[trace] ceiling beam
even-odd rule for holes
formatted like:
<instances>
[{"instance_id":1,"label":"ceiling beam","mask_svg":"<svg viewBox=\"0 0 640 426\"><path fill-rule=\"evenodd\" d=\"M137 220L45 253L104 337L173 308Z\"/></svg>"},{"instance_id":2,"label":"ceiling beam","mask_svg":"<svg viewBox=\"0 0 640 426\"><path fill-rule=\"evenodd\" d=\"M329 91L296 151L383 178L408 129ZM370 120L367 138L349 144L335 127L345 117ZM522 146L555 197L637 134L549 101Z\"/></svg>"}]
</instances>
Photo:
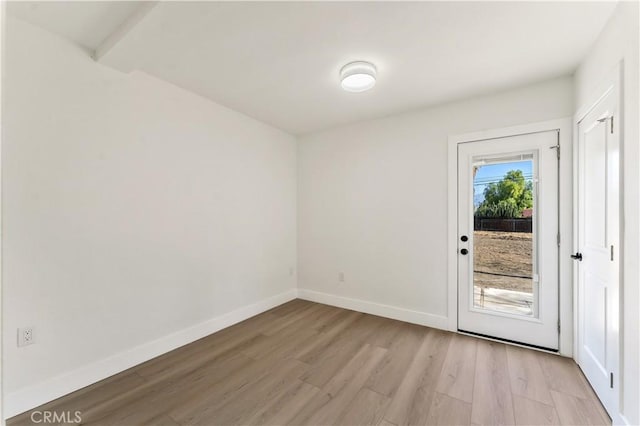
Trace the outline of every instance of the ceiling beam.
<instances>
[{"instance_id":1,"label":"ceiling beam","mask_svg":"<svg viewBox=\"0 0 640 426\"><path fill-rule=\"evenodd\" d=\"M104 62L106 58L122 40L124 40L129 33L156 7L159 1L149 1L147 2L142 2L140 6L111 34L96 48L92 55L94 59L99 62Z\"/></svg>"}]
</instances>

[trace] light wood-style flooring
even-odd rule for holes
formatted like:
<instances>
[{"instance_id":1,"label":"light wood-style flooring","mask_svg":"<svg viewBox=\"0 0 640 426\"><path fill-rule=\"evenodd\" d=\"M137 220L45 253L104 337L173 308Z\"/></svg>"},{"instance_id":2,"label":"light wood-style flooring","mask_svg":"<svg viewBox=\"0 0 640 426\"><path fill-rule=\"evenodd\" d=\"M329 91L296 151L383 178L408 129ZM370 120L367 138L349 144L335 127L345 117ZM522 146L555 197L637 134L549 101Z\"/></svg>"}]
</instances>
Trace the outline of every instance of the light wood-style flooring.
<instances>
[{"instance_id":1,"label":"light wood-style flooring","mask_svg":"<svg viewBox=\"0 0 640 426\"><path fill-rule=\"evenodd\" d=\"M559 356L488 341L301 300L295 300L40 407L38 411L70 412L81 411L82 424L101 425L332 425L413 425L558 424L577 425L610 424L609 419L574 361ZM8 420L8 426L32 424L28 412Z\"/></svg>"}]
</instances>

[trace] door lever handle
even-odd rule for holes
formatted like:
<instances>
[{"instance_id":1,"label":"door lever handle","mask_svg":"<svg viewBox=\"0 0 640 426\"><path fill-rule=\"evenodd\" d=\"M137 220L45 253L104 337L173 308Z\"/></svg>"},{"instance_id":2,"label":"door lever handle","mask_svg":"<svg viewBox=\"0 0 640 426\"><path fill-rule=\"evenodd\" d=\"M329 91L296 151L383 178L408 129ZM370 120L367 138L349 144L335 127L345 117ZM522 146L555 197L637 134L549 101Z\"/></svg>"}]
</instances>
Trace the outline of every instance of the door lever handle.
<instances>
[{"instance_id":1,"label":"door lever handle","mask_svg":"<svg viewBox=\"0 0 640 426\"><path fill-rule=\"evenodd\" d=\"M575 260L582 261L583 259L582 253L577 252L577 253L570 256L571 258Z\"/></svg>"}]
</instances>

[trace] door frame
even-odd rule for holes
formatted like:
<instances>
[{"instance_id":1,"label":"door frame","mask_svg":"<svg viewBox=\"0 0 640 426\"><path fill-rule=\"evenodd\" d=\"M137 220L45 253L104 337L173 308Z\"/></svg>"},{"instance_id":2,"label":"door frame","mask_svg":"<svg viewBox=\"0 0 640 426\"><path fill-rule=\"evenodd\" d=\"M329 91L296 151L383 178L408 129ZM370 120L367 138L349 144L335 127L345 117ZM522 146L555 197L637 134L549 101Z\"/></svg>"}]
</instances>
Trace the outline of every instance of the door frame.
<instances>
[{"instance_id":1,"label":"door frame","mask_svg":"<svg viewBox=\"0 0 640 426\"><path fill-rule=\"evenodd\" d=\"M623 270L625 258L624 207L624 134L623 130L625 113L624 108L624 94L623 87L624 81L622 61L611 70L576 113L573 118L573 201L574 207L572 211L573 231L572 252L578 252L578 168L578 149L579 123L612 91L618 91L618 115L615 124L620 130L618 134L619 140L619 209L618 227L619 237L617 250L619 255L618 266L619 270L618 289L618 330L616 346L617 352L617 364L614 369L617 377L615 411L607 413L611 416L613 424L628 424L620 412L624 373L622 359L623 351L622 338L624 330L624 275ZM572 282L574 303L573 321L575 334L573 351L576 362L578 355L578 324L579 320L578 265L574 261Z\"/></svg>"},{"instance_id":2,"label":"door frame","mask_svg":"<svg viewBox=\"0 0 640 426\"><path fill-rule=\"evenodd\" d=\"M573 154L573 121L571 117L557 119L509 127L484 130L464 134L450 135L448 139L448 222L447 233L448 237L447 250L448 287L447 302L448 329L453 332L458 332L458 189L458 144L462 143L520 135L530 133L559 130L560 159L559 182L559 227L561 237L559 251L560 255L559 266L559 316L560 322L559 345L559 354L570 357L574 355L574 316L572 307L574 295L573 288L573 262L570 256L573 245Z\"/></svg>"}]
</instances>

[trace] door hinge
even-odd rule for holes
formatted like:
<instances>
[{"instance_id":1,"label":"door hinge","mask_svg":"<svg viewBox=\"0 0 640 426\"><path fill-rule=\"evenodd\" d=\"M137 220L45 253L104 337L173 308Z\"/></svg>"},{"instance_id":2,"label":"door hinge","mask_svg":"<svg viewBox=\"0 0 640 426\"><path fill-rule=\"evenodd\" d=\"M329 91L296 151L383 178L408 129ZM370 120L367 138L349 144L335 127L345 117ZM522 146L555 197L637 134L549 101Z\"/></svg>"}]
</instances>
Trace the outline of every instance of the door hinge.
<instances>
[{"instance_id":1,"label":"door hinge","mask_svg":"<svg viewBox=\"0 0 640 426\"><path fill-rule=\"evenodd\" d=\"M557 234L557 246L560 247L561 243L561 236L559 231Z\"/></svg>"},{"instance_id":2,"label":"door hinge","mask_svg":"<svg viewBox=\"0 0 640 426\"><path fill-rule=\"evenodd\" d=\"M554 146L549 147L551 148L549 149L555 149L556 151L558 161L560 158L560 145L558 144Z\"/></svg>"},{"instance_id":3,"label":"door hinge","mask_svg":"<svg viewBox=\"0 0 640 426\"><path fill-rule=\"evenodd\" d=\"M614 132L614 117L615 116L611 115L609 117L608 112L596 120L597 121L601 123L609 121L610 123L610 133L613 134Z\"/></svg>"},{"instance_id":4,"label":"door hinge","mask_svg":"<svg viewBox=\"0 0 640 426\"><path fill-rule=\"evenodd\" d=\"M610 257L611 261L614 261L614 247L612 244L610 247Z\"/></svg>"},{"instance_id":5,"label":"door hinge","mask_svg":"<svg viewBox=\"0 0 640 426\"><path fill-rule=\"evenodd\" d=\"M613 134L614 132L614 117L613 115L611 116L610 133Z\"/></svg>"},{"instance_id":6,"label":"door hinge","mask_svg":"<svg viewBox=\"0 0 640 426\"><path fill-rule=\"evenodd\" d=\"M613 388L614 386L614 377L613 372L610 372L610 388Z\"/></svg>"},{"instance_id":7,"label":"door hinge","mask_svg":"<svg viewBox=\"0 0 640 426\"><path fill-rule=\"evenodd\" d=\"M560 320L558 320L557 323L557 328L559 334L561 330Z\"/></svg>"}]
</instances>

